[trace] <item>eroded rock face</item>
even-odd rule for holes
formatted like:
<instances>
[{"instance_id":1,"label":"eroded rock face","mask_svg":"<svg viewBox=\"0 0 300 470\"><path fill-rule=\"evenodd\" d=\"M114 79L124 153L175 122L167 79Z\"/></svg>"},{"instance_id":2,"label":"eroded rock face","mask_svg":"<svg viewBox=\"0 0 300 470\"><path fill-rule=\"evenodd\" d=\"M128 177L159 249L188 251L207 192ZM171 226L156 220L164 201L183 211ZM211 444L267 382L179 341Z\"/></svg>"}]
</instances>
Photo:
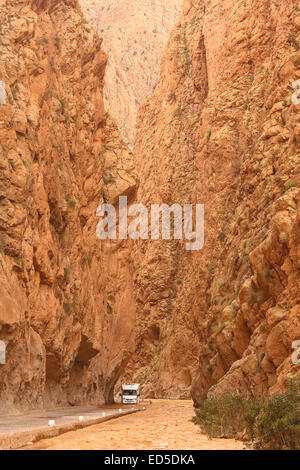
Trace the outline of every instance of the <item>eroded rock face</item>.
<instances>
[{"instance_id":1,"label":"eroded rock face","mask_svg":"<svg viewBox=\"0 0 300 470\"><path fill-rule=\"evenodd\" d=\"M300 338L300 232L300 162L299 153L300 105L292 102L292 84L300 78L299 11L294 0L272 3L259 0L186 0L183 15L171 36L163 61L160 81L153 96L141 106L134 158L121 139L117 127L104 110L102 91L106 58L99 39L82 16L75 1L27 1L1 2L1 42L0 79L5 85L5 103L2 90L0 109L0 275L0 339L7 343L6 365L0 365L0 412L62 404L99 403L113 400L114 385L118 379L141 382L146 395L164 397L188 397L191 391L196 404L209 393L242 390L258 397L281 388L287 375L299 374L299 366L291 362L292 342ZM102 243L96 238L96 207L103 202L115 204L120 194L140 203L205 203L205 247L199 252L186 252L184 241L114 241Z\"/></svg>"},{"instance_id":2,"label":"eroded rock face","mask_svg":"<svg viewBox=\"0 0 300 470\"><path fill-rule=\"evenodd\" d=\"M86 23L76 1L14 1L1 1L0 79L5 85L6 101L0 105L0 338L6 345L6 365L0 365L0 412L69 404L92 403L97 404L112 400L114 384L123 370L133 347L133 329L135 317L130 249L129 244L102 243L96 237L96 207L106 200L113 203L119 194L134 194L137 182L131 152L123 145L117 127L105 112L102 91L107 58L102 49L101 40Z\"/></svg>"},{"instance_id":3,"label":"eroded rock face","mask_svg":"<svg viewBox=\"0 0 300 470\"><path fill-rule=\"evenodd\" d=\"M255 396L264 395L281 387L287 375L299 374L299 365L292 365L292 341L300 338L300 270L299 196L300 178L299 130L300 105L292 103L292 83L300 78L300 16L296 1L280 1L276 4L255 0L238 1L226 0L186 0L182 19L173 31L164 56L161 75L155 94L144 103L140 110L135 150L140 182L137 199L145 203L205 203L205 246L199 253L188 253L180 241L140 243L135 247L137 320L136 333L137 341L136 352L130 363L127 375L145 383L149 395L164 396L187 396L193 377L192 395L196 404L210 392L245 391Z\"/></svg>"},{"instance_id":4,"label":"eroded rock face","mask_svg":"<svg viewBox=\"0 0 300 470\"><path fill-rule=\"evenodd\" d=\"M108 63L105 79L105 102L112 115L116 119L125 141L133 145L135 133L137 110L146 97L153 93L159 74L161 56L170 33L171 29L178 19L182 8L183 0L109 0L79 0L87 19L103 37L105 50L108 55Z\"/></svg>"}]
</instances>

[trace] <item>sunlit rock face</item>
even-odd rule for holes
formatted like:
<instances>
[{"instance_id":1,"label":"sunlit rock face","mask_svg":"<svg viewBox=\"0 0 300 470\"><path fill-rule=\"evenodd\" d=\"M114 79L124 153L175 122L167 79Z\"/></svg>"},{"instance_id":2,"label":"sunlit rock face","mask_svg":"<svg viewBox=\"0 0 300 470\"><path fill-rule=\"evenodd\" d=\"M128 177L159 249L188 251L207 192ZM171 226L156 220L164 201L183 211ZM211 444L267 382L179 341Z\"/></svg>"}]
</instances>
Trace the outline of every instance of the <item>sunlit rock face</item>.
<instances>
[{"instance_id":1,"label":"sunlit rock face","mask_svg":"<svg viewBox=\"0 0 300 470\"><path fill-rule=\"evenodd\" d=\"M189 396L190 389L196 404L209 393L239 391L258 396L273 392L282 387L287 376L299 373L299 365L292 362L292 343L300 338L300 202L299 198L300 180L300 104L296 102L299 92L295 87L300 77L300 14L296 1L228 0L185 0L182 18L173 30L162 61L161 75L154 94L140 107L135 148L135 154L140 182L137 198L142 203L205 203L205 244L201 252L187 253L181 241L140 242L135 248L137 321L136 326L136 352L129 364L127 375L144 384L150 396Z\"/></svg>"},{"instance_id":2,"label":"sunlit rock face","mask_svg":"<svg viewBox=\"0 0 300 470\"><path fill-rule=\"evenodd\" d=\"M112 115L116 120L126 142L133 144L135 132L137 110L139 106L146 97L153 93L159 74L161 57L172 27L179 18L184 0L80 0L81 6L87 19L104 38L104 48L108 55L108 63L105 81L105 102Z\"/></svg>"},{"instance_id":3,"label":"sunlit rock face","mask_svg":"<svg viewBox=\"0 0 300 470\"><path fill-rule=\"evenodd\" d=\"M110 203L120 194L134 194L136 183L132 154L122 143L117 127L104 110L102 91L107 58L102 48L101 41L92 28L87 26L76 1L14 1L0 2L1 39L0 44L0 108L0 339L2 346L0 358L0 413L9 413L18 410L72 404L98 404L112 400L114 384L123 370L133 348L133 330L135 315L131 264L129 248L125 243L119 246L105 244L96 238L96 209L105 199Z\"/></svg>"}]
</instances>

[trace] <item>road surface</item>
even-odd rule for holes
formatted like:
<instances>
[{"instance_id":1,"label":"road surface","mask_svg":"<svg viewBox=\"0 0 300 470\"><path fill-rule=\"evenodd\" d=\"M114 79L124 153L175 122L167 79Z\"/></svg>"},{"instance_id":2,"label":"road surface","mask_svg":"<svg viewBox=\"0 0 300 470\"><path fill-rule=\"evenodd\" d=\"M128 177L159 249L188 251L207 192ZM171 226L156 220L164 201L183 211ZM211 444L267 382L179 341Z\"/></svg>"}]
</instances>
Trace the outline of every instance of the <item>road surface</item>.
<instances>
[{"instance_id":1,"label":"road surface","mask_svg":"<svg viewBox=\"0 0 300 470\"><path fill-rule=\"evenodd\" d=\"M118 405L113 407L104 407L100 409L91 407L72 407L61 409L57 409L43 412L39 411L13 416L0 416L0 437L5 434L11 433L37 430L45 428L47 426L50 419L55 419L55 426L66 425L79 422L79 416L83 416L83 420L91 420L101 418L103 413L105 413L107 417L113 414L119 415L119 409L123 405ZM123 406L123 410L125 411L128 409ZM132 407L128 407L129 410Z\"/></svg>"},{"instance_id":2,"label":"road surface","mask_svg":"<svg viewBox=\"0 0 300 470\"><path fill-rule=\"evenodd\" d=\"M183 400L154 400L152 404L144 411L138 413L117 418L116 419L82 429L66 433L56 437L40 441L34 445L26 447L26 449L53 450L179 450L240 450L246 447L243 443L232 439L210 439L200 432L199 426L192 423L191 419L194 414L192 402Z\"/></svg>"}]
</instances>

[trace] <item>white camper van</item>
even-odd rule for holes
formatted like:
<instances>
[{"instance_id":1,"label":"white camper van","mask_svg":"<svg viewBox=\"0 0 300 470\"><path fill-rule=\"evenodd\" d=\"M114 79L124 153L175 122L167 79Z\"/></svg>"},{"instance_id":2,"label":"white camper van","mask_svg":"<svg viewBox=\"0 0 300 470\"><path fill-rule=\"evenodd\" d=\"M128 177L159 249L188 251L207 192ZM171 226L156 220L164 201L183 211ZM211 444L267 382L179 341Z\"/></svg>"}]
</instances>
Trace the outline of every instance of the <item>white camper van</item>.
<instances>
[{"instance_id":1,"label":"white camper van","mask_svg":"<svg viewBox=\"0 0 300 470\"><path fill-rule=\"evenodd\" d=\"M138 404L140 395L139 390L139 384L123 384L122 387L121 399L123 404Z\"/></svg>"}]
</instances>

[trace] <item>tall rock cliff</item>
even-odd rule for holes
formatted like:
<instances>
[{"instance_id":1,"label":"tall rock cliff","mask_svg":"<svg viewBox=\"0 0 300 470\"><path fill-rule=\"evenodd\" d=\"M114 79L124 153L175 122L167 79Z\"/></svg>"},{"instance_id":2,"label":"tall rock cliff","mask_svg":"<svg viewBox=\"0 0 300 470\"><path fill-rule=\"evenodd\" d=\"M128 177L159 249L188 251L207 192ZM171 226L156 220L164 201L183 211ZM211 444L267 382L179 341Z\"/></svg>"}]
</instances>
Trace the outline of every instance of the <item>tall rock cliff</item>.
<instances>
[{"instance_id":1,"label":"tall rock cliff","mask_svg":"<svg viewBox=\"0 0 300 470\"><path fill-rule=\"evenodd\" d=\"M0 0L0 71L1 89L0 122L0 338L6 345L6 364L0 364L0 413L16 410L67 404L96 403L112 400L114 383L124 368L133 346L133 331L135 312L133 297L132 266L129 254L130 247L125 244L101 243L96 237L96 207L105 200L113 203L119 194L134 194L136 183L132 154L123 144L115 124L104 111L102 88L107 57L102 49L101 40L87 24L75 0Z\"/></svg>"},{"instance_id":2,"label":"tall rock cliff","mask_svg":"<svg viewBox=\"0 0 300 470\"><path fill-rule=\"evenodd\" d=\"M282 387L286 375L299 374L299 366L291 362L292 342L300 339L300 152L300 105L292 101L293 83L300 78L300 9L297 0L186 0L182 18L173 31L163 59L161 76L153 97L149 98L140 109L135 149L140 182L137 198L142 203L205 203L205 246L200 252L187 252L182 241L139 241L135 248L135 285L137 312L136 337L136 352L129 364L128 375L145 384L149 395L164 396L187 396L192 382L192 394L196 404L209 393L224 391L244 391L256 396L263 395Z\"/></svg>"},{"instance_id":3,"label":"tall rock cliff","mask_svg":"<svg viewBox=\"0 0 300 470\"><path fill-rule=\"evenodd\" d=\"M153 93L159 74L161 56L172 27L179 18L184 0L109 0L79 0L87 19L103 37L105 50L108 55L108 64L105 77L105 104L117 122L126 142L133 144L134 140L137 114L138 108L148 95Z\"/></svg>"},{"instance_id":4,"label":"tall rock cliff","mask_svg":"<svg viewBox=\"0 0 300 470\"><path fill-rule=\"evenodd\" d=\"M281 388L287 375L299 374L299 366L291 362L292 342L300 339L300 107L292 85L300 79L300 8L295 0L186 0L181 20L173 30L163 60L160 79L153 95L140 108L134 158L122 140L116 125L103 108L104 75L107 58L98 37L84 19L76 0L0 0L0 338L7 346L6 364L0 364L0 412L48 406L112 401L115 382L120 378L142 382L146 395L188 397L191 391L196 404L209 393L240 390L259 397ZM103 201L115 204L119 195L128 195L130 203L205 204L205 245L199 253L186 251L184 241L99 241L96 237L96 209ZM124 101L131 109L132 88ZM136 37L141 58L144 43ZM137 12L149 12L136 2ZM106 81L117 80L117 73Z\"/></svg>"}]
</instances>

